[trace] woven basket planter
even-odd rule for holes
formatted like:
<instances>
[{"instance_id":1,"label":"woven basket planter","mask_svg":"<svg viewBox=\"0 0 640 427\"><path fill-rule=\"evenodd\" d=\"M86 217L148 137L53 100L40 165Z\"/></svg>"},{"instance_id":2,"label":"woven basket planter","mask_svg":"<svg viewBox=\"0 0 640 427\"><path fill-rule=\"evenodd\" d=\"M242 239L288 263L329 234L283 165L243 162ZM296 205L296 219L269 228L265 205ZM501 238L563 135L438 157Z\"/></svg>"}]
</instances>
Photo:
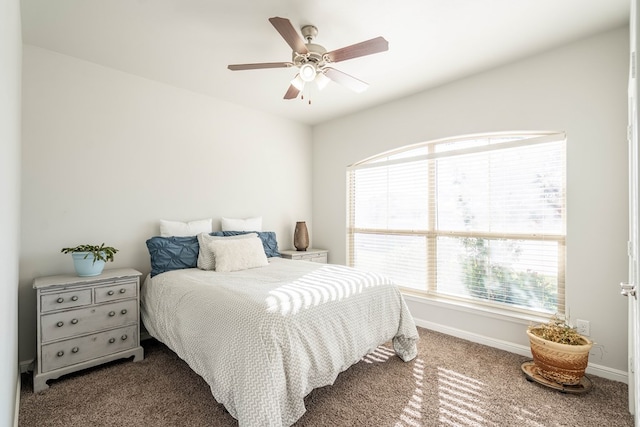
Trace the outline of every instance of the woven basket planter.
<instances>
[{"instance_id":1,"label":"woven basket planter","mask_svg":"<svg viewBox=\"0 0 640 427\"><path fill-rule=\"evenodd\" d=\"M540 375L549 380L564 385L575 385L579 384L584 374L588 364L589 353L592 347L593 342L583 336L585 345L570 345L557 343L540 338L527 330L534 362L538 368Z\"/></svg>"}]
</instances>

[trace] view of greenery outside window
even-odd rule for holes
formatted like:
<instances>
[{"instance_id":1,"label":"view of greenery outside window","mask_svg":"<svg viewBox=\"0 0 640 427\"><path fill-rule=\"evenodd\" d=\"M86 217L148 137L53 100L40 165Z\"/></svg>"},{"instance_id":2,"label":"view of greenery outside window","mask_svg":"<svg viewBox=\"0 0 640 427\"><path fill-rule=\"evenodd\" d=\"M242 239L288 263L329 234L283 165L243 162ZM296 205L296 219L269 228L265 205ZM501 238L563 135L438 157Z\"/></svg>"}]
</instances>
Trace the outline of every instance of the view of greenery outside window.
<instances>
[{"instance_id":1,"label":"view of greenery outside window","mask_svg":"<svg viewBox=\"0 0 640 427\"><path fill-rule=\"evenodd\" d=\"M517 133L467 136L423 143L385 153L350 166L347 171L348 193L347 229L349 265L382 273L390 277L407 292L437 296L532 313L564 313L565 253L565 197L566 143L564 133L553 132Z\"/></svg>"}]
</instances>

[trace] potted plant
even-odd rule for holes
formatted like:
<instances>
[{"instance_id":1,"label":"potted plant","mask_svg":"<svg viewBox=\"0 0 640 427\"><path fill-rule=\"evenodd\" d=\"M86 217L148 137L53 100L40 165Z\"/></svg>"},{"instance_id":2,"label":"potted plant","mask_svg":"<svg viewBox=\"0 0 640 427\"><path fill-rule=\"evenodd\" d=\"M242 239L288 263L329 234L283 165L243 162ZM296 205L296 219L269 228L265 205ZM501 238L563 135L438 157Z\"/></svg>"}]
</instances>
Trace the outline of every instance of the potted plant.
<instances>
[{"instance_id":1,"label":"potted plant","mask_svg":"<svg viewBox=\"0 0 640 427\"><path fill-rule=\"evenodd\" d=\"M547 323L530 326L527 331L534 363L538 369L540 375L546 379L562 385L576 385L580 383L588 364L588 358L593 342L579 333L561 317L555 314Z\"/></svg>"},{"instance_id":2,"label":"potted plant","mask_svg":"<svg viewBox=\"0 0 640 427\"><path fill-rule=\"evenodd\" d=\"M113 262L115 253L119 250L111 246L107 246L103 243L100 245L92 245L86 244L73 247L62 248L61 252L66 254L71 253L74 263L74 267L78 276L95 276L101 274L106 262Z\"/></svg>"}]
</instances>

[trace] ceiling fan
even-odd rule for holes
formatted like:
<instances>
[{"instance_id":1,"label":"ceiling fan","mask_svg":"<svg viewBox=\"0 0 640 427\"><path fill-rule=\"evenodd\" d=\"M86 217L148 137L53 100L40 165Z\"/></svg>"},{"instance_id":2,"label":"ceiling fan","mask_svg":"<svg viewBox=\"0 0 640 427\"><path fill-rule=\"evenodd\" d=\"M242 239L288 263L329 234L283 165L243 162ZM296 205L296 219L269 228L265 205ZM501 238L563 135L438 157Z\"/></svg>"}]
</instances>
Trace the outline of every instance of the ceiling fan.
<instances>
[{"instance_id":1,"label":"ceiling fan","mask_svg":"<svg viewBox=\"0 0 640 427\"><path fill-rule=\"evenodd\" d=\"M280 62L241 64L228 65L228 69L233 71L259 69L297 67L299 70L285 94L284 99L295 99L303 89L305 84L315 81L319 89L324 88L332 80L356 92L362 92L368 87L367 83L330 66L334 63L381 52L388 50L388 42L382 36L328 52L324 47L312 42L318 33L317 27L310 25L302 26L301 31L304 40L300 37L289 20L281 17L273 17L268 19L275 28L293 50L291 62Z\"/></svg>"}]
</instances>

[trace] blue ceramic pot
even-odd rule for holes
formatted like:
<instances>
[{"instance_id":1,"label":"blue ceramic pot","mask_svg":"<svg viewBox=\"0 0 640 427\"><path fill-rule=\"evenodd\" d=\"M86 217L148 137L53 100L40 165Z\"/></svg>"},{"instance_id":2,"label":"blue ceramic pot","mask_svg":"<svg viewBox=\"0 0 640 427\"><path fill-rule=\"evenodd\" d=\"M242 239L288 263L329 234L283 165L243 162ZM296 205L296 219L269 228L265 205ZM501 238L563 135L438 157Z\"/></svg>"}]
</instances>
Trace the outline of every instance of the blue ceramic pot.
<instances>
[{"instance_id":1,"label":"blue ceramic pot","mask_svg":"<svg viewBox=\"0 0 640 427\"><path fill-rule=\"evenodd\" d=\"M75 252L71 254L74 262L74 267L78 275L83 277L88 276L96 276L101 274L103 270L105 265L105 261L99 260L94 261L93 253L89 252Z\"/></svg>"}]
</instances>

